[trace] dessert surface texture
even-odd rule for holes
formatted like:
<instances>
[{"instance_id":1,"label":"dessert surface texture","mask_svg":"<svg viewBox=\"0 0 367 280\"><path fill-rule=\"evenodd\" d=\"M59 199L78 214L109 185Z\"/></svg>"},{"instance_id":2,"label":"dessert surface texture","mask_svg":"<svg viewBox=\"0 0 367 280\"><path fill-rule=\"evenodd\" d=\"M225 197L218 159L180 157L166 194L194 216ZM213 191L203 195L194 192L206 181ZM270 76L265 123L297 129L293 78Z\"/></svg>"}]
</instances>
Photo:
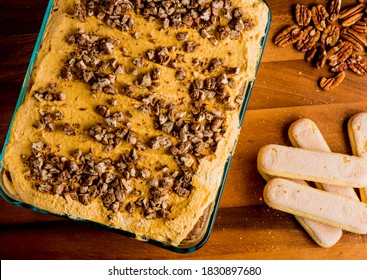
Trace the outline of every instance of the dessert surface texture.
<instances>
[{"instance_id":1,"label":"dessert surface texture","mask_svg":"<svg viewBox=\"0 0 367 280\"><path fill-rule=\"evenodd\" d=\"M16 112L8 143L5 150L3 165L7 191L16 199L53 213L95 222L132 233L143 240L147 238L175 245L180 244L189 234L215 198L221 183L225 165L240 131L239 115L247 84L254 79L261 48L261 40L264 35L268 19L268 8L263 2L256 0L209 1L201 0L196 1L91 0L87 1L55 0L53 7L32 72L23 103Z\"/></svg>"}]
</instances>

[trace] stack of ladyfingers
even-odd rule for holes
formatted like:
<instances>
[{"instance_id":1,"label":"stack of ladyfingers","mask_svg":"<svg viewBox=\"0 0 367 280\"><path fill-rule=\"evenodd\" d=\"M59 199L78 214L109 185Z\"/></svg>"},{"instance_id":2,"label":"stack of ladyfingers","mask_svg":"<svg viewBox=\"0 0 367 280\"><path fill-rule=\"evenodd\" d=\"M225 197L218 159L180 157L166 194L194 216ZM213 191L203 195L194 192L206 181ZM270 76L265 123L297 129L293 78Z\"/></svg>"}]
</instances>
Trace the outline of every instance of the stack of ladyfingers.
<instances>
[{"instance_id":1,"label":"stack of ladyfingers","mask_svg":"<svg viewBox=\"0 0 367 280\"><path fill-rule=\"evenodd\" d=\"M332 152L315 123L309 119L305 118L299 119L290 126L288 133L293 147L271 144L263 147L259 150L257 163L259 172L267 182L264 191L264 200L270 207L293 214L317 244L323 247L331 247L341 238L343 230L361 234L367 233L367 130L367 113L360 113L353 116L348 122L348 132L354 156ZM313 188L306 182L314 182L317 188ZM359 189L360 198L354 190Z\"/></svg>"}]
</instances>

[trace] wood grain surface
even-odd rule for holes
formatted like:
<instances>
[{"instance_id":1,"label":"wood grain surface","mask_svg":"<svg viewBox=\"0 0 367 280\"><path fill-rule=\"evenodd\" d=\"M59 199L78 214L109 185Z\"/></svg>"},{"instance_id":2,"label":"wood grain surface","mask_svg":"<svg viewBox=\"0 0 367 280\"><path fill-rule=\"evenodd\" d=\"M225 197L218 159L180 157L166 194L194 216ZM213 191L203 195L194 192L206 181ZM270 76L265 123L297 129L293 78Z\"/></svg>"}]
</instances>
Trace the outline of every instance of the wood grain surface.
<instances>
[{"instance_id":1,"label":"wood grain surface","mask_svg":"<svg viewBox=\"0 0 367 280\"><path fill-rule=\"evenodd\" d=\"M346 125L348 120L354 113L367 111L367 79L348 71L343 83L333 91L327 92L319 89L317 83L321 76L331 76L327 69L317 70L304 61L303 55L291 47L281 48L274 45L272 41L276 33L286 25L294 23L291 12L297 1L275 0L268 0L273 18L270 32L262 61L245 117L241 133L225 186L218 213L212 233L207 243L198 251L188 254L179 254L105 230L101 228L49 215L41 214L11 204L0 198L0 259L367 259L367 236L344 232L340 241L331 248L321 248L311 239L298 223L293 216L270 208L263 203L262 193L265 182L258 173L256 167L257 152L263 145L271 143L291 145L287 135L287 129L292 122L302 117L311 118L320 128L332 151L351 154ZM0 144L3 144L46 7L48 0L0 0L0 116ZM326 4L328 1L298 1L307 5L317 3ZM343 1L343 6L356 3L356 0Z\"/></svg>"}]
</instances>

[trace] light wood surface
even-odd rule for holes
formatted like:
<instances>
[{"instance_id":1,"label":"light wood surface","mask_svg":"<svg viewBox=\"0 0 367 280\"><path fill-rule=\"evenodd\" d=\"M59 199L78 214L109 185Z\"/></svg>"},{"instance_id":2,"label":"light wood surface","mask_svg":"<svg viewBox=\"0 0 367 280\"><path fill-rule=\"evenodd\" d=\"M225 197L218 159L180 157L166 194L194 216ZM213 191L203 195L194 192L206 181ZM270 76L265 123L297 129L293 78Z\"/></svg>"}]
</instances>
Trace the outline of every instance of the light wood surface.
<instances>
[{"instance_id":1,"label":"light wood surface","mask_svg":"<svg viewBox=\"0 0 367 280\"><path fill-rule=\"evenodd\" d=\"M113 233L100 228L53 216L37 213L30 210L14 206L0 198L0 259L367 259L367 236L345 232L339 242L331 248L321 248L312 240L291 215L270 208L263 203L262 193L265 182L258 173L256 167L257 152L263 145L271 143L291 145L287 135L287 129L292 122L302 117L311 118L319 127L332 151L351 154L351 149L347 134L347 121L354 113L367 111L367 78L348 72L344 81L339 87L330 92L321 91L316 84L321 75L331 76L327 69L317 70L304 61L303 55L291 47L279 48L272 43L273 36L284 26L292 23L291 8L298 2L281 0L269 0L273 21L262 61L245 117L241 133L230 169L212 234L204 247L192 254L178 254ZM0 2L0 106L0 145L4 142L5 137L47 3L47 0L13 0ZM299 1L304 4L321 3L326 5L327 1ZM343 1L343 7L357 1Z\"/></svg>"}]
</instances>

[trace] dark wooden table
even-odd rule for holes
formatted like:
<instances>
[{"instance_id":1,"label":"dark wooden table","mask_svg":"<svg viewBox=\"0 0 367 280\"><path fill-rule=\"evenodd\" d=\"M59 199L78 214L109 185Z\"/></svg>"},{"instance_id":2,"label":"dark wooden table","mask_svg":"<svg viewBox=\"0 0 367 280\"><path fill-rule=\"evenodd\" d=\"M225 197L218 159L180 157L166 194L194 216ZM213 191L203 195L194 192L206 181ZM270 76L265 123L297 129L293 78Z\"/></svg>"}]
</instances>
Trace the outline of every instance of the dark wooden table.
<instances>
[{"instance_id":1,"label":"dark wooden table","mask_svg":"<svg viewBox=\"0 0 367 280\"><path fill-rule=\"evenodd\" d=\"M271 209L263 203L262 192L265 183L256 170L256 156L260 147L269 143L290 144L287 135L287 129L292 122L301 117L310 117L319 127L334 152L351 153L346 127L346 122L351 115L358 112L367 111L367 78L348 72L345 81L333 91L327 92L320 90L317 85L317 80L323 75L331 76L326 69L316 70L303 60L303 55L292 48L278 48L271 42L274 36L284 25L292 23L291 8L292 3L285 0L268 0L273 16L273 21L268 41L245 118L240 138L227 180L214 228L209 240L204 247L194 253L181 255L92 226L53 216L38 213L12 205L0 198L0 259L367 259L367 236L345 232L339 242L330 249L321 248L314 243L291 215ZM4 142L8 128L48 0L0 0L0 145ZM356 2L356 0L343 1L343 6ZM302 1L310 4L317 1ZM326 1L318 1L325 5Z\"/></svg>"}]
</instances>

